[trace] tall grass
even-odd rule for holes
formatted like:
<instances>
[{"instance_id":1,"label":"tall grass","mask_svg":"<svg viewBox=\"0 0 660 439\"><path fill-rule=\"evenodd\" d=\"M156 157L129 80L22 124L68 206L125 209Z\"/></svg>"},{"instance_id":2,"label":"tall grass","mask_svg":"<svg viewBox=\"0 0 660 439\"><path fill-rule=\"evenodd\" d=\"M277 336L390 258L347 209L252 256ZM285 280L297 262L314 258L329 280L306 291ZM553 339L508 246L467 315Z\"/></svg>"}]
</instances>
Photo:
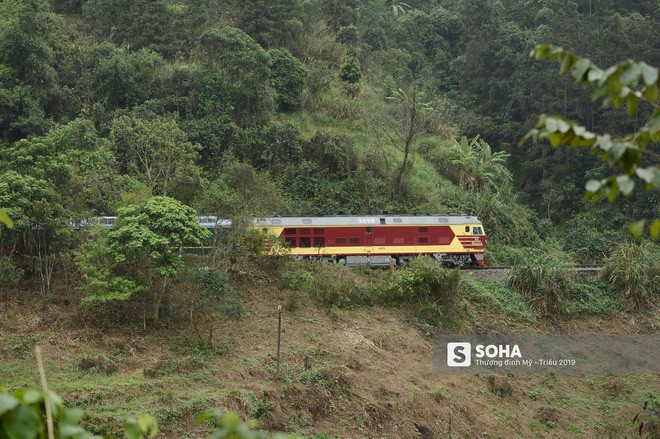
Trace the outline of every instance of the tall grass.
<instances>
[{"instance_id":1,"label":"tall grass","mask_svg":"<svg viewBox=\"0 0 660 439\"><path fill-rule=\"evenodd\" d=\"M642 244L627 242L620 245L607 259L602 275L623 297L631 310L637 311L656 306L660 293L660 251L657 245L646 243Z\"/></svg>"},{"instance_id":2,"label":"tall grass","mask_svg":"<svg viewBox=\"0 0 660 439\"><path fill-rule=\"evenodd\" d=\"M546 315L562 314L566 312L567 302L572 294L575 286L575 281L568 269L567 261L556 255L548 255L541 257L530 258L518 262L512 268L507 279L507 284L525 296L531 306Z\"/></svg>"}]
</instances>

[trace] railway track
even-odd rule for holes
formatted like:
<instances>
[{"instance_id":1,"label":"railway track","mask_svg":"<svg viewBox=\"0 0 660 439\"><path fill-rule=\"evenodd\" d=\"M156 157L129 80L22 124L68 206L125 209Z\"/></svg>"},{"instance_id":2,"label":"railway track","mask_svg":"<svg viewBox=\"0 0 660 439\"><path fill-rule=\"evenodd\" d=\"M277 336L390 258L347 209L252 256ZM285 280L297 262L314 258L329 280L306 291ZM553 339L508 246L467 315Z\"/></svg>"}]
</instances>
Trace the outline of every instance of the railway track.
<instances>
[{"instance_id":1,"label":"railway track","mask_svg":"<svg viewBox=\"0 0 660 439\"><path fill-rule=\"evenodd\" d=\"M512 268L512 266L483 266L476 268L467 268L463 270L473 273L474 279L485 280L497 280L504 281ZM568 268L568 269L582 274L595 276L603 269L604 265L591 264L587 265L575 265Z\"/></svg>"},{"instance_id":2,"label":"railway track","mask_svg":"<svg viewBox=\"0 0 660 439\"><path fill-rule=\"evenodd\" d=\"M589 265L575 265L568 267L569 270L582 271L599 271L603 269L605 265L599 264L601 265L595 264L591 264ZM470 268L466 268L463 270L470 271L496 270L510 270L513 266L480 266L482 267Z\"/></svg>"}]
</instances>

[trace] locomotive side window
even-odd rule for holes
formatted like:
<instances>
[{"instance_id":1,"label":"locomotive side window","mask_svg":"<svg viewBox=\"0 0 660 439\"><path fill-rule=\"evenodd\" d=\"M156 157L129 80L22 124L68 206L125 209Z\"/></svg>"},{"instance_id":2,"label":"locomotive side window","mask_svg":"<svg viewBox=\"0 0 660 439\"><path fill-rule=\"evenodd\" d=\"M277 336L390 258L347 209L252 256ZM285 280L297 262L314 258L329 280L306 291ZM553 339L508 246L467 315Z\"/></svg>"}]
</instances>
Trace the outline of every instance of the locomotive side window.
<instances>
[{"instance_id":1,"label":"locomotive side window","mask_svg":"<svg viewBox=\"0 0 660 439\"><path fill-rule=\"evenodd\" d=\"M315 237L314 240L314 247L324 247L325 245L325 238L323 237Z\"/></svg>"},{"instance_id":2,"label":"locomotive side window","mask_svg":"<svg viewBox=\"0 0 660 439\"><path fill-rule=\"evenodd\" d=\"M469 232L470 230L470 226L465 226L465 232Z\"/></svg>"},{"instance_id":3,"label":"locomotive side window","mask_svg":"<svg viewBox=\"0 0 660 439\"><path fill-rule=\"evenodd\" d=\"M313 230L313 234L316 235L323 235L324 233L324 229L322 228L314 228Z\"/></svg>"},{"instance_id":4,"label":"locomotive side window","mask_svg":"<svg viewBox=\"0 0 660 439\"><path fill-rule=\"evenodd\" d=\"M302 228L298 229L298 231L299 234L309 235L310 233L310 229L308 228Z\"/></svg>"},{"instance_id":5,"label":"locomotive side window","mask_svg":"<svg viewBox=\"0 0 660 439\"><path fill-rule=\"evenodd\" d=\"M418 240L418 241L420 244L424 244L428 243L428 238L426 237L420 237Z\"/></svg>"},{"instance_id":6,"label":"locomotive side window","mask_svg":"<svg viewBox=\"0 0 660 439\"><path fill-rule=\"evenodd\" d=\"M294 237L286 237L285 240L286 244L290 247L292 248L296 247L296 238Z\"/></svg>"},{"instance_id":7,"label":"locomotive side window","mask_svg":"<svg viewBox=\"0 0 660 439\"><path fill-rule=\"evenodd\" d=\"M428 232L428 228L426 227L419 227L419 232Z\"/></svg>"},{"instance_id":8,"label":"locomotive side window","mask_svg":"<svg viewBox=\"0 0 660 439\"><path fill-rule=\"evenodd\" d=\"M299 247L302 248L308 248L311 246L310 239L309 237L301 237L299 240Z\"/></svg>"},{"instance_id":9,"label":"locomotive side window","mask_svg":"<svg viewBox=\"0 0 660 439\"><path fill-rule=\"evenodd\" d=\"M345 242L345 238L336 238L335 241L336 244L344 244Z\"/></svg>"},{"instance_id":10,"label":"locomotive side window","mask_svg":"<svg viewBox=\"0 0 660 439\"><path fill-rule=\"evenodd\" d=\"M366 233L370 234L372 231L371 227L367 227L366 229Z\"/></svg>"},{"instance_id":11,"label":"locomotive side window","mask_svg":"<svg viewBox=\"0 0 660 439\"><path fill-rule=\"evenodd\" d=\"M294 228L285 228L284 233L287 235L292 235L296 234L296 229Z\"/></svg>"},{"instance_id":12,"label":"locomotive side window","mask_svg":"<svg viewBox=\"0 0 660 439\"><path fill-rule=\"evenodd\" d=\"M359 238L350 238L349 240L350 244L359 244Z\"/></svg>"}]
</instances>

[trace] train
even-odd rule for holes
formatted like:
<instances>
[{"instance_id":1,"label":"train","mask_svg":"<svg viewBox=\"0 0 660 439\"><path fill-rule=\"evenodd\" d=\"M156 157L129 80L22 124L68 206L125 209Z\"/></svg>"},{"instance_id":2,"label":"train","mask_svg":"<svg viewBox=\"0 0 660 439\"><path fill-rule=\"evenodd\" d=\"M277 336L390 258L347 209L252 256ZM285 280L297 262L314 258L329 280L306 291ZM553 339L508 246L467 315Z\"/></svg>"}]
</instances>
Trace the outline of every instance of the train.
<instances>
[{"instance_id":1,"label":"train","mask_svg":"<svg viewBox=\"0 0 660 439\"><path fill-rule=\"evenodd\" d=\"M462 214L434 215L402 215L385 214L377 215L282 216L277 216L253 219L252 227L266 237L265 255L286 255L301 260L318 260L350 266L366 264L377 266L403 265L409 263L417 256L428 255L443 265L462 268L483 266L486 237L483 225L476 216ZM231 220L210 216L201 216L199 220L200 226L210 229L232 227ZM99 224L111 230L117 217L97 217L87 221L86 225Z\"/></svg>"}]
</instances>

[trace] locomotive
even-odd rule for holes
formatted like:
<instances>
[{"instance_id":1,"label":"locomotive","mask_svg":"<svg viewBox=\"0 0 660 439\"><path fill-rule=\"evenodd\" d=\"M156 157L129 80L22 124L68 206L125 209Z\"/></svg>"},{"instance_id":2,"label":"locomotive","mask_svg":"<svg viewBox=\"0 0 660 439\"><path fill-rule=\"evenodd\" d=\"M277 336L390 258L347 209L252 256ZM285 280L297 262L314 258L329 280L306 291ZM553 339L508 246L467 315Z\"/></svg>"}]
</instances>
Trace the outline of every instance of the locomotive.
<instances>
[{"instance_id":1,"label":"locomotive","mask_svg":"<svg viewBox=\"0 0 660 439\"><path fill-rule=\"evenodd\" d=\"M265 249L269 255L286 254L301 260L320 260L350 266L364 264L375 266L388 266L392 264L406 264L419 255L428 255L444 265L458 267L483 266L486 238L482 224L475 216L457 215L350 215L348 216L286 217L256 218L252 224L264 234L272 238L273 244Z\"/></svg>"},{"instance_id":2,"label":"locomotive","mask_svg":"<svg viewBox=\"0 0 660 439\"><path fill-rule=\"evenodd\" d=\"M486 238L482 224L477 217L468 215L353 215L270 217L253 219L252 228L267 238L264 253L268 255L288 255L300 260L318 260L350 266L365 264L384 266L406 264L419 255L427 255L446 266L459 267L472 267L484 265L484 253ZM232 226L232 221L211 216L203 216L198 218L200 226L210 229L226 229ZM98 224L109 229L113 228L117 217L98 217L85 221L85 225ZM77 228L85 227L82 223Z\"/></svg>"}]
</instances>

